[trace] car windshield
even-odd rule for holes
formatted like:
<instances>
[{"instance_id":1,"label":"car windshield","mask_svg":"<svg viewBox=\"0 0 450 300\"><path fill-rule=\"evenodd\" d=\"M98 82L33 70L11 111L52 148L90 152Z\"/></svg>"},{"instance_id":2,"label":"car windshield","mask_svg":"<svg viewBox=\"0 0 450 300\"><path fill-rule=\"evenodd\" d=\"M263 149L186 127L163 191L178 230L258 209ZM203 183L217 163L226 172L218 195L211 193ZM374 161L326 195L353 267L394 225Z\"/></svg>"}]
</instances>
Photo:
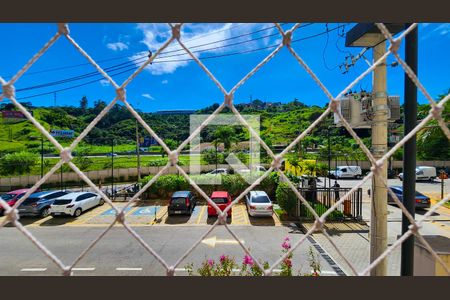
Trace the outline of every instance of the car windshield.
<instances>
[{"instance_id":1,"label":"car windshield","mask_svg":"<svg viewBox=\"0 0 450 300\"><path fill-rule=\"evenodd\" d=\"M14 198L15 194L3 194L5 195L1 195L0 198L1 198L5 201L8 201Z\"/></svg>"},{"instance_id":2,"label":"car windshield","mask_svg":"<svg viewBox=\"0 0 450 300\"><path fill-rule=\"evenodd\" d=\"M228 203L228 199L227 198L223 198L222 197L218 198L213 198L211 199L214 203L219 204L224 204Z\"/></svg>"},{"instance_id":3,"label":"car windshield","mask_svg":"<svg viewBox=\"0 0 450 300\"><path fill-rule=\"evenodd\" d=\"M402 195L403 194L403 190L401 189L395 188L391 188L391 189L394 193ZM417 196L421 197L424 197L424 195L419 192L416 191L415 194L416 198Z\"/></svg>"},{"instance_id":4,"label":"car windshield","mask_svg":"<svg viewBox=\"0 0 450 300\"><path fill-rule=\"evenodd\" d=\"M26 205L27 205L35 203L41 199L39 198L29 198L27 199L21 204Z\"/></svg>"},{"instance_id":5,"label":"car windshield","mask_svg":"<svg viewBox=\"0 0 450 300\"><path fill-rule=\"evenodd\" d=\"M185 204L186 198L178 197L176 198L172 198L171 203L174 204Z\"/></svg>"},{"instance_id":6,"label":"car windshield","mask_svg":"<svg viewBox=\"0 0 450 300\"><path fill-rule=\"evenodd\" d=\"M68 204L72 202L72 199L57 199L59 200L55 200L53 204L56 205L61 205Z\"/></svg>"},{"instance_id":7,"label":"car windshield","mask_svg":"<svg viewBox=\"0 0 450 300\"><path fill-rule=\"evenodd\" d=\"M270 203L270 199L266 196L257 196L252 198L252 203Z\"/></svg>"}]
</instances>

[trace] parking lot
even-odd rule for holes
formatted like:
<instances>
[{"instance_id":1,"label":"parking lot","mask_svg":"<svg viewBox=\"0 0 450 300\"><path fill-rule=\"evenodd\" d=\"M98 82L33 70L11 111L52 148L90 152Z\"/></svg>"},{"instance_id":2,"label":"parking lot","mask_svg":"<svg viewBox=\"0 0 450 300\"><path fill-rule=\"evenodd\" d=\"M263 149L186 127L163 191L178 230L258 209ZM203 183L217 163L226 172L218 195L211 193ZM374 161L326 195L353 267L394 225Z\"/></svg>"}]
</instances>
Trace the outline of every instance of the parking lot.
<instances>
[{"instance_id":1,"label":"parking lot","mask_svg":"<svg viewBox=\"0 0 450 300\"><path fill-rule=\"evenodd\" d=\"M217 217L207 217L207 205L197 205L194 209L192 215L177 215L168 217L167 210L167 201L153 201L149 202L138 202L126 209L125 213L127 223L133 226L181 226L185 225L192 226L198 226L212 224L217 220ZM104 205L96 207L83 213L80 217L62 216L53 217L49 216L44 218L38 217L20 217L21 223L29 227L56 226L108 226L115 220L115 211L109 204L105 203ZM265 226L279 226L282 224L274 213L272 217L252 217L248 215L246 206L240 203L233 206L232 212L232 216L228 218L228 224L232 225ZM125 206L126 202L115 202L114 205L120 209ZM6 217L0 217L0 221Z\"/></svg>"}]
</instances>

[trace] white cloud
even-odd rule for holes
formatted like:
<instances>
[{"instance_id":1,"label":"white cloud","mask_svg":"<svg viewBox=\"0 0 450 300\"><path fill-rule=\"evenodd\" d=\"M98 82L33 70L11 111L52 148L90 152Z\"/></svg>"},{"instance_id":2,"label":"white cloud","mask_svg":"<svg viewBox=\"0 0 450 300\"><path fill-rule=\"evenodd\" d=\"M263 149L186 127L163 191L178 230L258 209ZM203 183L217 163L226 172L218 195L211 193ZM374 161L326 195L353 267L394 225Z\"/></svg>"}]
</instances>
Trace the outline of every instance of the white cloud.
<instances>
[{"instance_id":1,"label":"white cloud","mask_svg":"<svg viewBox=\"0 0 450 300\"><path fill-rule=\"evenodd\" d=\"M422 28L425 33L421 36L420 40L422 41L427 39L431 37L436 37L436 35L440 36L437 38L442 38L447 37L445 38L450 38L450 23L444 23L439 25L438 23L423 23L425 24L421 24ZM421 34L421 32L418 33Z\"/></svg>"},{"instance_id":2,"label":"white cloud","mask_svg":"<svg viewBox=\"0 0 450 300\"><path fill-rule=\"evenodd\" d=\"M150 94L147 93L143 93L145 94L142 94L142 96L148 99L153 100L154 100L154 96L153 98Z\"/></svg>"},{"instance_id":3,"label":"white cloud","mask_svg":"<svg viewBox=\"0 0 450 300\"><path fill-rule=\"evenodd\" d=\"M218 54L248 50L266 46L273 43L275 39L279 38L279 35L262 37L275 33L276 29L272 24L256 23L258 24L236 24L230 23L210 24L212 23L202 24L197 23L183 25L181 32L181 40L198 58L209 56L213 54ZM193 61L189 60L191 58L181 47L175 40L158 56L152 64L147 66L146 69L155 75L169 74L175 72L178 68L186 66ZM143 33L142 43L150 50L154 53L171 37L171 31L169 26L165 24L138 24L137 29ZM146 50L130 58L132 60L144 57L149 53ZM265 28L271 28L249 35L244 35ZM240 38L230 39L229 38L242 35ZM252 41L244 43L240 43L252 39L257 39ZM139 65L143 63L142 58L137 64ZM236 42L241 44L234 45Z\"/></svg>"},{"instance_id":4,"label":"white cloud","mask_svg":"<svg viewBox=\"0 0 450 300\"><path fill-rule=\"evenodd\" d=\"M164 84L168 84L168 80L162 80L161 83Z\"/></svg>"},{"instance_id":5,"label":"white cloud","mask_svg":"<svg viewBox=\"0 0 450 300\"><path fill-rule=\"evenodd\" d=\"M101 81L100 79L100 84L103 86L110 86L110 82L106 79L102 79Z\"/></svg>"},{"instance_id":6,"label":"white cloud","mask_svg":"<svg viewBox=\"0 0 450 300\"><path fill-rule=\"evenodd\" d=\"M114 51L120 51L128 49L128 45L124 43L119 41L119 42L112 43L108 43L106 47Z\"/></svg>"}]
</instances>

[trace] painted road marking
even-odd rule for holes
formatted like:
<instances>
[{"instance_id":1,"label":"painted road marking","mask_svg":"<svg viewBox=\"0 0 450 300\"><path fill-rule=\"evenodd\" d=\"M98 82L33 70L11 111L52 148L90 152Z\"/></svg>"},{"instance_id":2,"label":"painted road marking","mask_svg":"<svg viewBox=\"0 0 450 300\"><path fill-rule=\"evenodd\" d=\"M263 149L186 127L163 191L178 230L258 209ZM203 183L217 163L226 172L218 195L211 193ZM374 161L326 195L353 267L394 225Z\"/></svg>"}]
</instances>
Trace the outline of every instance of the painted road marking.
<instances>
[{"instance_id":1,"label":"painted road marking","mask_svg":"<svg viewBox=\"0 0 450 300\"><path fill-rule=\"evenodd\" d=\"M104 205L103 207L99 207L92 210L88 211L84 214L77 218L72 222L70 222L67 224L65 225L70 225L83 224L91 219L100 215L106 211L108 210L110 209L108 209L109 205Z\"/></svg>"},{"instance_id":2,"label":"painted road marking","mask_svg":"<svg viewBox=\"0 0 450 300\"><path fill-rule=\"evenodd\" d=\"M200 223L202 219L206 209L207 209L207 206L203 205L199 214L199 217L197 219L196 224L200 224Z\"/></svg>"},{"instance_id":3,"label":"painted road marking","mask_svg":"<svg viewBox=\"0 0 450 300\"><path fill-rule=\"evenodd\" d=\"M233 239L217 239L216 236L213 236L213 237L205 239L202 240L202 243L205 244L210 247L214 248L216 244L234 245L238 245L239 243L237 240ZM244 244L244 240L240 240L241 243Z\"/></svg>"},{"instance_id":4,"label":"painted road marking","mask_svg":"<svg viewBox=\"0 0 450 300\"><path fill-rule=\"evenodd\" d=\"M93 267L87 267L85 268L82 267L78 268L72 268L72 271L93 271L96 269Z\"/></svg>"},{"instance_id":5,"label":"painted road marking","mask_svg":"<svg viewBox=\"0 0 450 300\"><path fill-rule=\"evenodd\" d=\"M116 268L117 271L141 271L144 269L140 268L131 268L123 267L121 268Z\"/></svg>"},{"instance_id":6,"label":"painted road marking","mask_svg":"<svg viewBox=\"0 0 450 300\"><path fill-rule=\"evenodd\" d=\"M153 216L160 210L160 206L146 206L148 207L143 207L139 208L132 213L133 216Z\"/></svg>"},{"instance_id":7,"label":"painted road marking","mask_svg":"<svg viewBox=\"0 0 450 300\"><path fill-rule=\"evenodd\" d=\"M116 215L116 211L112 208L109 209L104 212L100 214L102 215L100 216ZM125 213L127 213L132 209L131 207L127 207L125 210ZM117 207L119 208L116 208L120 211L124 208Z\"/></svg>"},{"instance_id":8,"label":"painted road marking","mask_svg":"<svg viewBox=\"0 0 450 300\"><path fill-rule=\"evenodd\" d=\"M42 272L47 270L47 268L24 268L20 270L23 272Z\"/></svg>"}]
</instances>

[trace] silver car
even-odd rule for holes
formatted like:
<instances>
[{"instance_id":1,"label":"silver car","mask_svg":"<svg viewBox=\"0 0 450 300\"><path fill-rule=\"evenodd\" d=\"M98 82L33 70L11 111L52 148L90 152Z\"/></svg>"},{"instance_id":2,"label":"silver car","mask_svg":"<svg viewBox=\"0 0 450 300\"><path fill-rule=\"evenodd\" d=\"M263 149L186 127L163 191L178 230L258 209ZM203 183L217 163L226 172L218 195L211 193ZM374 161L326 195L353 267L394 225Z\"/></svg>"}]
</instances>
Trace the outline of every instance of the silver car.
<instances>
[{"instance_id":1,"label":"silver car","mask_svg":"<svg viewBox=\"0 0 450 300\"><path fill-rule=\"evenodd\" d=\"M251 216L272 216L273 212L273 206L272 202L268 196L265 191L251 191L246 197L246 203L248 214Z\"/></svg>"}]
</instances>

